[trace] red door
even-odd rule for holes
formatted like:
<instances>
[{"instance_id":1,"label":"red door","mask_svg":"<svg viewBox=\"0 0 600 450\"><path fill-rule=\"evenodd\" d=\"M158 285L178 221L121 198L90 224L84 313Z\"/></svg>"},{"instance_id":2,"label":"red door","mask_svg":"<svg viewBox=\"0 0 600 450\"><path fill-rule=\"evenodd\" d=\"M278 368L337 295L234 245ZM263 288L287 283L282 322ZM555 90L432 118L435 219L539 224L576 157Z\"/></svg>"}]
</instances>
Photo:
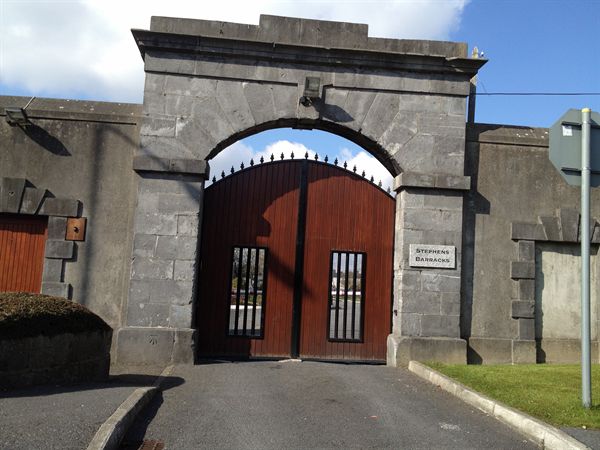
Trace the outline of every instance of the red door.
<instances>
[{"instance_id":1,"label":"red door","mask_svg":"<svg viewBox=\"0 0 600 450\"><path fill-rule=\"evenodd\" d=\"M0 292L26 292L39 293L41 289L45 244L47 229L47 218L6 214L0 214Z\"/></svg>"},{"instance_id":2,"label":"red door","mask_svg":"<svg viewBox=\"0 0 600 450\"><path fill-rule=\"evenodd\" d=\"M296 356L319 359L384 360L387 336L391 326L391 292L394 201L389 195L365 179L341 168L320 162L293 160L260 164L241 171L215 183L206 189L203 216L200 281L196 320L199 355L203 357L285 357Z\"/></svg>"}]
</instances>

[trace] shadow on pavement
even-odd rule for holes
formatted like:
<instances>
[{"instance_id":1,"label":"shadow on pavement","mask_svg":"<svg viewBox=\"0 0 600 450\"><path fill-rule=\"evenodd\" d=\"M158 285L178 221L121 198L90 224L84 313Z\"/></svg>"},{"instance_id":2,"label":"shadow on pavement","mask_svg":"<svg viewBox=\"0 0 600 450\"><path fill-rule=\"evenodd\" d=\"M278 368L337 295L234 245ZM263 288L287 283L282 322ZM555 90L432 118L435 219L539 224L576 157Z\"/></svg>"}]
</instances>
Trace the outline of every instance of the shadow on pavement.
<instances>
[{"instance_id":1,"label":"shadow on pavement","mask_svg":"<svg viewBox=\"0 0 600 450\"><path fill-rule=\"evenodd\" d=\"M119 448L119 450L135 450L140 449L143 444L147 429L149 425L155 417L163 402L162 392L159 391L150 403L140 412L124 439ZM164 383L163 388L167 389L175 386L167 386L167 382Z\"/></svg>"}]
</instances>

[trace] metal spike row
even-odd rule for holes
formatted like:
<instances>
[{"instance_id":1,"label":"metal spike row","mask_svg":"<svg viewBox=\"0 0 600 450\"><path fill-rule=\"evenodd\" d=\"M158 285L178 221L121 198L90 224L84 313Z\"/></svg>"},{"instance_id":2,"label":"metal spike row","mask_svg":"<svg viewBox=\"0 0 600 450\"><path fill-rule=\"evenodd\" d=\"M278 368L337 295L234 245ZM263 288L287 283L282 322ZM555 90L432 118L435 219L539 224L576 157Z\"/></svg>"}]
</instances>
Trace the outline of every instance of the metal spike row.
<instances>
[{"instance_id":1,"label":"metal spike row","mask_svg":"<svg viewBox=\"0 0 600 450\"><path fill-rule=\"evenodd\" d=\"M240 166L240 170L241 168L243 171L244 167L245 167L243 161Z\"/></svg>"},{"instance_id":2,"label":"metal spike row","mask_svg":"<svg viewBox=\"0 0 600 450\"><path fill-rule=\"evenodd\" d=\"M216 178L217 177L213 176L212 181L214 184L216 182Z\"/></svg>"},{"instance_id":3,"label":"metal spike row","mask_svg":"<svg viewBox=\"0 0 600 450\"><path fill-rule=\"evenodd\" d=\"M254 162L252 158L250 161L250 166L254 166L255 163Z\"/></svg>"},{"instance_id":4,"label":"metal spike row","mask_svg":"<svg viewBox=\"0 0 600 450\"><path fill-rule=\"evenodd\" d=\"M326 155L324 159L325 160L323 161L327 163L329 160L328 156Z\"/></svg>"},{"instance_id":5,"label":"metal spike row","mask_svg":"<svg viewBox=\"0 0 600 450\"><path fill-rule=\"evenodd\" d=\"M221 173L221 178L224 178L225 177L225 173L223 170Z\"/></svg>"},{"instance_id":6,"label":"metal spike row","mask_svg":"<svg viewBox=\"0 0 600 450\"><path fill-rule=\"evenodd\" d=\"M343 165L344 169L348 168L347 167L347 163L345 160Z\"/></svg>"},{"instance_id":7,"label":"metal spike row","mask_svg":"<svg viewBox=\"0 0 600 450\"><path fill-rule=\"evenodd\" d=\"M318 161L319 157L317 153L316 152L314 157L315 161Z\"/></svg>"},{"instance_id":8,"label":"metal spike row","mask_svg":"<svg viewBox=\"0 0 600 450\"><path fill-rule=\"evenodd\" d=\"M307 151L304 156L306 160L307 158L308 160L309 155Z\"/></svg>"},{"instance_id":9,"label":"metal spike row","mask_svg":"<svg viewBox=\"0 0 600 450\"><path fill-rule=\"evenodd\" d=\"M335 166L337 166L339 162L337 158L335 158L334 163Z\"/></svg>"},{"instance_id":10,"label":"metal spike row","mask_svg":"<svg viewBox=\"0 0 600 450\"><path fill-rule=\"evenodd\" d=\"M378 185L381 189L382 186L382 182L383 181L379 180Z\"/></svg>"},{"instance_id":11,"label":"metal spike row","mask_svg":"<svg viewBox=\"0 0 600 450\"><path fill-rule=\"evenodd\" d=\"M366 175L365 171L363 170L361 175L363 176L361 177L365 177Z\"/></svg>"},{"instance_id":12,"label":"metal spike row","mask_svg":"<svg viewBox=\"0 0 600 450\"><path fill-rule=\"evenodd\" d=\"M374 178L372 175L370 178L370 182L373 183L374 183Z\"/></svg>"},{"instance_id":13,"label":"metal spike row","mask_svg":"<svg viewBox=\"0 0 600 450\"><path fill-rule=\"evenodd\" d=\"M275 155L271 154L270 159L272 161L274 161L274 156Z\"/></svg>"},{"instance_id":14,"label":"metal spike row","mask_svg":"<svg viewBox=\"0 0 600 450\"><path fill-rule=\"evenodd\" d=\"M232 175L235 171L233 165L230 170L230 172Z\"/></svg>"},{"instance_id":15,"label":"metal spike row","mask_svg":"<svg viewBox=\"0 0 600 450\"><path fill-rule=\"evenodd\" d=\"M356 165L354 165L353 170L354 174L355 173L357 172L357 168Z\"/></svg>"},{"instance_id":16,"label":"metal spike row","mask_svg":"<svg viewBox=\"0 0 600 450\"><path fill-rule=\"evenodd\" d=\"M261 164L265 163L264 162L264 160L263 156L261 156L259 161L260 161Z\"/></svg>"},{"instance_id":17,"label":"metal spike row","mask_svg":"<svg viewBox=\"0 0 600 450\"><path fill-rule=\"evenodd\" d=\"M280 156L280 157L282 161L285 157L283 151Z\"/></svg>"}]
</instances>

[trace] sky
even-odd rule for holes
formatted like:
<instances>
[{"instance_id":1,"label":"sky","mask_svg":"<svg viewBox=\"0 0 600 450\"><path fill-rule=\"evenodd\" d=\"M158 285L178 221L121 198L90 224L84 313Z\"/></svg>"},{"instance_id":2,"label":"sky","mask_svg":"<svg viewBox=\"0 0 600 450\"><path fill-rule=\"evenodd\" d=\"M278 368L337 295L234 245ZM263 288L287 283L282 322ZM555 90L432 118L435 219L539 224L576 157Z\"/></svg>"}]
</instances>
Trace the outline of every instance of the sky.
<instances>
[{"instance_id":1,"label":"sky","mask_svg":"<svg viewBox=\"0 0 600 450\"><path fill-rule=\"evenodd\" d=\"M600 112L600 95L569 96L527 95L485 95L501 93L600 93L600 0L373 0L369 1L245 0L193 1L171 0L0 0L0 95L15 95L141 103L143 98L143 63L130 32L131 28L148 29L151 15L195 18L257 24L261 13L329 20L368 23L370 36L404 39L428 39L467 42L470 50L476 45L489 61L479 72L476 122L549 127L568 109L587 107ZM217 174L230 165L271 153L324 153L363 167L376 178L385 178L384 184L390 184L389 175L372 157L351 142L325 132L290 130L272 130L239 141L212 161L213 174Z\"/></svg>"}]
</instances>

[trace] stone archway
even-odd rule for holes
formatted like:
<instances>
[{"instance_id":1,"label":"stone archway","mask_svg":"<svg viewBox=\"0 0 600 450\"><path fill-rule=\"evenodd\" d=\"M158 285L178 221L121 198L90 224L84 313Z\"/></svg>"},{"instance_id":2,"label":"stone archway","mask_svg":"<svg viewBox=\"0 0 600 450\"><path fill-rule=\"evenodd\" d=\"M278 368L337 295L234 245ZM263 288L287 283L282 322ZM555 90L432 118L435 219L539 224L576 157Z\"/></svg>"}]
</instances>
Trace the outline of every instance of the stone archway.
<instances>
[{"instance_id":1,"label":"stone archway","mask_svg":"<svg viewBox=\"0 0 600 450\"><path fill-rule=\"evenodd\" d=\"M369 150L395 175L396 209L393 334L389 338L388 363L395 365L414 358L466 361L466 347L459 334L462 192L470 187L470 179L464 176L465 118L469 81L485 61L466 58L466 44L426 41L407 41L369 37L367 25L267 16L261 16L259 26L198 20L153 17L150 30L132 30L145 63L146 79L140 149L133 163L139 182L130 290L124 328L119 331L117 359L123 362L193 361L194 326L192 319L197 267L198 224L202 214L202 192L209 169L205 161L243 136L274 127L318 128L344 136ZM457 256L452 268L411 266L409 259L411 243L453 246ZM302 102L307 77L319 78L319 89L310 102Z\"/></svg>"}]
</instances>

